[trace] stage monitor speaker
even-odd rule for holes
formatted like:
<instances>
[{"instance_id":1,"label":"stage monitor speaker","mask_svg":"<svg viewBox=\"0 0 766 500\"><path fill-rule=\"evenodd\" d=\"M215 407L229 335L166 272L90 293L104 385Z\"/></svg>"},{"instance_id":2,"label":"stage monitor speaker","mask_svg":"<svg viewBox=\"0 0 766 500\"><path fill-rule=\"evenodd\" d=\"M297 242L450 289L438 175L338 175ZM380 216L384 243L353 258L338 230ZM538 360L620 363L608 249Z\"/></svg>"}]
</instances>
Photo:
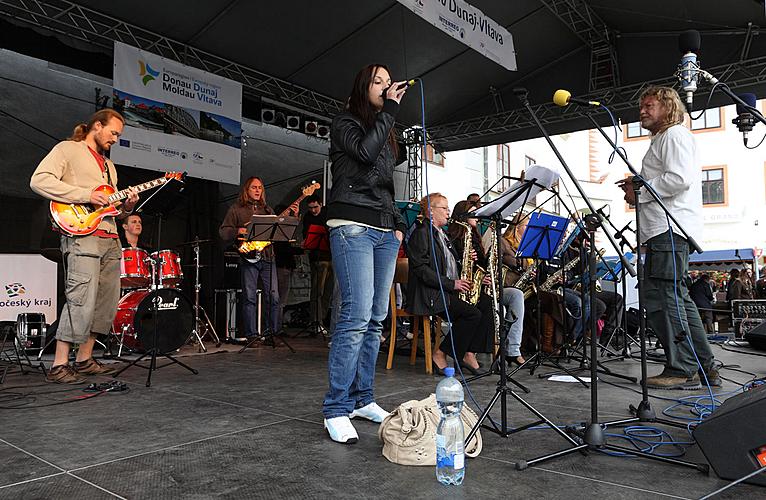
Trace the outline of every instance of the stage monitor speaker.
<instances>
[{"instance_id":1,"label":"stage monitor speaker","mask_svg":"<svg viewBox=\"0 0 766 500\"><path fill-rule=\"evenodd\" d=\"M743 393L729 398L693 431L693 437L718 476L724 479L735 480L743 477L761 467L766 467L766 426L763 419L766 414L766 385L761 385ZM752 484L766 486L766 471L746 481Z\"/></svg>"},{"instance_id":2,"label":"stage monitor speaker","mask_svg":"<svg viewBox=\"0 0 766 500\"><path fill-rule=\"evenodd\" d=\"M746 333L744 337L749 343L753 348L761 350L766 350L766 321L763 321L758 325L754 328Z\"/></svg>"}]
</instances>

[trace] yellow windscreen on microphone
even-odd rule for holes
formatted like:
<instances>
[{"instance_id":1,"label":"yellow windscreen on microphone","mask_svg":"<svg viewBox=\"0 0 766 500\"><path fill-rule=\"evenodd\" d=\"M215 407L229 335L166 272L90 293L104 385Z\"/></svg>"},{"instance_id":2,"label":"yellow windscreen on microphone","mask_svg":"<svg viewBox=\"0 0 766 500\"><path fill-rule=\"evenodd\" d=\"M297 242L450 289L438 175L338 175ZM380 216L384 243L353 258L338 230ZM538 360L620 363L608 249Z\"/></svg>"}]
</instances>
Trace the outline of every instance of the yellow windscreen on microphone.
<instances>
[{"instance_id":1,"label":"yellow windscreen on microphone","mask_svg":"<svg viewBox=\"0 0 766 500\"><path fill-rule=\"evenodd\" d=\"M554 93L553 98L553 103L559 106L566 106L569 104L569 100L572 94L567 90L559 89Z\"/></svg>"}]
</instances>

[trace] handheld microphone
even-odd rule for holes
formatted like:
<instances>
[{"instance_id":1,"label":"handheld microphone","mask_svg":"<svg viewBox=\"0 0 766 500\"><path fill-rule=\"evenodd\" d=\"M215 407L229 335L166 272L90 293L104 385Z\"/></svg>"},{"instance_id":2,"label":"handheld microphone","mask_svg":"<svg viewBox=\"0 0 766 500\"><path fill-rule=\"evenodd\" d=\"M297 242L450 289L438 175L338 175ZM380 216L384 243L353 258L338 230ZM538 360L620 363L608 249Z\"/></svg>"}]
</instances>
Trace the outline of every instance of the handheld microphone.
<instances>
[{"instance_id":1,"label":"handheld microphone","mask_svg":"<svg viewBox=\"0 0 766 500\"><path fill-rule=\"evenodd\" d=\"M698 31L694 30L687 30L680 35L678 40L679 48L683 55L680 63L678 67L677 75L681 84L682 88L686 93L686 105L688 110L692 110L693 99L693 95L697 88L699 66L696 52L698 52L700 47L700 35Z\"/></svg>"},{"instance_id":2,"label":"handheld microphone","mask_svg":"<svg viewBox=\"0 0 766 500\"><path fill-rule=\"evenodd\" d=\"M755 119L750 108L737 104L736 109L738 116L731 122L736 125L738 129L743 135L743 140L745 147L747 147L748 139L748 133L753 130L755 123ZM756 96L752 93L738 94L738 97L744 101L749 107L755 107L756 103Z\"/></svg>"},{"instance_id":3,"label":"handheld microphone","mask_svg":"<svg viewBox=\"0 0 766 500\"><path fill-rule=\"evenodd\" d=\"M566 90L560 89L555 92L553 96L553 100L554 104L563 107L573 103L585 106L600 106L600 102L596 101L591 101L583 99L572 97L570 92Z\"/></svg>"},{"instance_id":4,"label":"handheld microphone","mask_svg":"<svg viewBox=\"0 0 766 500\"><path fill-rule=\"evenodd\" d=\"M417 79L410 79L405 82L401 83L397 88L397 90L399 90L413 86L416 82ZM383 89L382 93L382 97L384 97L385 99L386 94L390 87L390 86Z\"/></svg>"}]
</instances>

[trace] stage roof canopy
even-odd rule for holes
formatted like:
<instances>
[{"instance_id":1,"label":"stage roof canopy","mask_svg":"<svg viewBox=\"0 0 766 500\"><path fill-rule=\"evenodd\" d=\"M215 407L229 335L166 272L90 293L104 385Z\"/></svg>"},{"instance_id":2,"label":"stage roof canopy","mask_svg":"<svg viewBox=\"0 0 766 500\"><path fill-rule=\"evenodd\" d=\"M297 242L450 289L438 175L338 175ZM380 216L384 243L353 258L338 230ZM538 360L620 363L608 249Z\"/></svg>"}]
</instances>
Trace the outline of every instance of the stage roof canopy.
<instances>
[{"instance_id":1,"label":"stage roof canopy","mask_svg":"<svg viewBox=\"0 0 766 500\"><path fill-rule=\"evenodd\" d=\"M349 92L354 72L371 61L389 64L395 79L421 77L425 86L426 121L436 145L445 151L538 137L539 133L511 91L523 86L552 134L588 128L590 123L573 109L562 110L548 104L555 89L565 88L577 96L590 96L609 104L624 121L636 121L636 96L647 82L675 83L672 76L679 61L678 36L684 30L695 29L701 32L700 64L738 92L750 91L766 98L766 41L758 25L765 22L764 0L741 0L729 3L718 0L644 0L640 2L618 2L611 0L473 0L469 2L507 29L513 37L519 71L508 71L440 31L394 0L273 1L211 0L191 3L182 0L114 2L88 0L76 2L8 0L0 5L1 28L11 23L34 38L55 32L62 43L44 45L51 58L72 61L111 56L112 41L117 40L244 82L246 99L259 103L280 103L327 118L337 112ZM410 89L398 119L403 127L420 123L420 103L417 89ZM4 37L3 46L14 50L19 42ZM723 96L716 95L713 105L729 103ZM706 95L699 91L694 102L701 106Z\"/></svg>"}]
</instances>

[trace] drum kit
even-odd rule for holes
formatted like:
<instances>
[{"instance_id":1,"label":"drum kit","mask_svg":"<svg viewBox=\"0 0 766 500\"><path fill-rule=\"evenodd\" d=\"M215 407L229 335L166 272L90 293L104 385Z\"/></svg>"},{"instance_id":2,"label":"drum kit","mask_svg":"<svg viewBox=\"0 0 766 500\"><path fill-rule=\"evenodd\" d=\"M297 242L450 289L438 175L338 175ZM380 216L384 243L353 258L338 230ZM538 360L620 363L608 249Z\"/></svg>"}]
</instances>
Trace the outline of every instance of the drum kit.
<instances>
[{"instance_id":1,"label":"drum kit","mask_svg":"<svg viewBox=\"0 0 766 500\"><path fill-rule=\"evenodd\" d=\"M123 248L120 272L122 294L113 323L112 336L118 343L117 356L121 356L124 349L132 352L149 350L156 347L162 353L176 351L186 343L197 342L200 352L207 351L203 341L205 336L210 335L218 348L221 342L205 310L199 303L200 290L199 269L204 266L199 263L199 245L213 241L196 239L178 246L191 246L194 252L194 264L195 274L193 303L180 291L184 277L180 255L173 250L165 249L149 253L141 248ZM155 322L159 333L155 347L154 340Z\"/></svg>"}]
</instances>

